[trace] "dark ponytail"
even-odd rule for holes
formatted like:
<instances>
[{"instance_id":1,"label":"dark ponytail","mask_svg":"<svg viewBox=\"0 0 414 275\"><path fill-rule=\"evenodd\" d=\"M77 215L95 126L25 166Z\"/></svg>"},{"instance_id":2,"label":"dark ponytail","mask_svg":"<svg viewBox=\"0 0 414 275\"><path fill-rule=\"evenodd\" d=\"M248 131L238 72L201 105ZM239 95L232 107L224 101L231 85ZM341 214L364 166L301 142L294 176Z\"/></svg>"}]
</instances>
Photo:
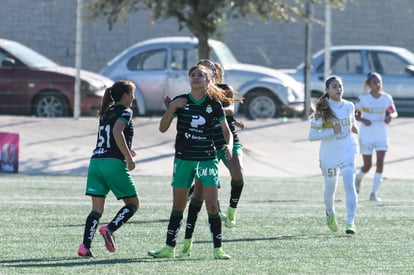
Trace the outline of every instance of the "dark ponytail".
<instances>
[{"instance_id":1,"label":"dark ponytail","mask_svg":"<svg viewBox=\"0 0 414 275\"><path fill-rule=\"evenodd\" d=\"M134 83L128 80L123 80L115 82L112 86L112 87L106 89L103 98L102 97L101 107L98 113L101 116L106 114L112 105L116 102L120 101L122 97L125 93L129 94L134 93L136 87Z\"/></svg>"},{"instance_id":2,"label":"dark ponytail","mask_svg":"<svg viewBox=\"0 0 414 275\"><path fill-rule=\"evenodd\" d=\"M113 100L111 94L111 87L110 87L106 89L103 97L101 103L101 107L99 111L98 110L98 115L102 116L102 115L106 114L109 109L113 104Z\"/></svg>"}]
</instances>

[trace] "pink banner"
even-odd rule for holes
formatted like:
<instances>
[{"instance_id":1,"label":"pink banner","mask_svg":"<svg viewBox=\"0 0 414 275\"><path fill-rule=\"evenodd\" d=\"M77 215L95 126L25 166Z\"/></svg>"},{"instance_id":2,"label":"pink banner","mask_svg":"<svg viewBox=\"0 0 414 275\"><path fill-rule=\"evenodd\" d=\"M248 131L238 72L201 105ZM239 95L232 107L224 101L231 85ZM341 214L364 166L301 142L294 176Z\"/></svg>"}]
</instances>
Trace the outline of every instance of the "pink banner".
<instances>
[{"instance_id":1,"label":"pink banner","mask_svg":"<svg viewBox=\"0 0 414 275\"><path fill-rule=\"evenodd\" d=\"M18 166L19 160L18 162L19 142L19 134L13 133L8 133L0 132L0 172L7 173L18 173Z\"/></svg>"}]
</instances>

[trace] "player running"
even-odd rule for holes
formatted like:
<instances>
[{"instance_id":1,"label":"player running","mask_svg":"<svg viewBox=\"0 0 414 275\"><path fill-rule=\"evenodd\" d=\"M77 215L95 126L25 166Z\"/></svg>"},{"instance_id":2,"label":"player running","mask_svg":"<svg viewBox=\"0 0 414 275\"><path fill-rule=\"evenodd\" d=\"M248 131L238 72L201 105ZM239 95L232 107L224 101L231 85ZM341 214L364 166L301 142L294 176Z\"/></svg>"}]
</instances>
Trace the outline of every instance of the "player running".
<instances>
[{"instance_id":1,"label":"player running","mask_svg":"<svg viewBox=\"0 0 414 275\"><path fill-rule=\"evenodd\" d=\"M375 72L369 72L363 86L370 89L369 92L359 96L355 105L356 109L356 120L361 122L359 138L360 144L360 149L363 159L363 165L356 175L355 183L358 194L361 188L361 183L364 176L370 169L372 165L372 154L374 149L376 152L376 168L371 193L369 197L370 201L378 201L382 200L377 195L382 179L385 155L389 147L388 134L388 126L392 119L398 116L392 97L382 90L382 78L380 74Z\"/></svg>"},{"instance_id":2,"label":"player running","mask_svg":"<svg viewBox=\"0 0 414 275\"><path fill-rule=\"evenodd\" d=\"M342 80L336 76L330 76L325 83L325 93L318 101L316 107L316 111L313 115L309 135L309 141L321 140L319 155L320 166L325 183L324 194L324 200L327 218L327 225L331 231L337 232L337 224L334 203L339 174L342 174L343 181L346 197L346 209L347 213L345 233L350 234L356 234L356 228L354 222L357 210L357 196L354 183L354 162L357 144L353 134L359 133L355 125L355 119L354 114L355 108L353 103L342 98L343 94L343 87Z\"/></svg>"}]
</instances>

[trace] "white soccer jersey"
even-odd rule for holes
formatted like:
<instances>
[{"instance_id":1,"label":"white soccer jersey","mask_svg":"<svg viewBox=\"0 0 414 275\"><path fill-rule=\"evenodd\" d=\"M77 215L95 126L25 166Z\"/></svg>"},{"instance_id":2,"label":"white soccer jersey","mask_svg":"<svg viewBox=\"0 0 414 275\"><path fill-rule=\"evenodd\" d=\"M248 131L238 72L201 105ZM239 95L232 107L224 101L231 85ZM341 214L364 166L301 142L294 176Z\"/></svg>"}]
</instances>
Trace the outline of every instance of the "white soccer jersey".
<instances>
[{"instance_id":1,"label":"white soccer jersey","mask_svg":"<svg viewBox=\"0 0 414 275\"><path fill-rule=\"evenodd\" d=\"M359 137L362 154L371 155L373 150L386 151L388 150L388 125L384 122L387 112L390 113L397 112L392 98L389 94L382 92L380 98L374 98L369 92L359 96L355 106L356 111L361 113L361 117L367 120L371 121L371 125L367 126L360 122L360 132Z\"/></svg>"},{"instance_id":2,"label":"white soccer jersey","mask_svg":"<svg viewBox=\"0 0 414 275\"><path fill-rule=\"evenodd\" d=\"M316 140L321 140L319 155L320 163L322 169L327 168L340 168L351 165L353 166L357 145L355 136L351 131L352 126L355 122L354 114L355 108L352 102L346 100L342 100L339 102L329 100L329 105L336 117L336 118L330 121L324 121L318 112L313 117L311 123L311 128L309 134L309 140L313 141ZM336 123L340 123L342 127L342 132L335 134L333 128Z\"/></svg>"}]
</instances>

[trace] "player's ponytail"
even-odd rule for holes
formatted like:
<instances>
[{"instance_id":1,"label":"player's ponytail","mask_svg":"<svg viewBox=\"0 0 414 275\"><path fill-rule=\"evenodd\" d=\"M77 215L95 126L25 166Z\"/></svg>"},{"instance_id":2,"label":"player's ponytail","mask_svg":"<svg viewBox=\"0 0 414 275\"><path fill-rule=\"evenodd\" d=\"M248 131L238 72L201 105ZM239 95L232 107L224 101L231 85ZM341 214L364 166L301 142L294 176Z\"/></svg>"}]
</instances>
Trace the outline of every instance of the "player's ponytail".
<instances>
[{"instance_id":1,"label":"player's ponytail","mask_svg":"<svg viewBox=\"0 0 414 275\"><path fill-rule=\"evenodd\" d=\"M112 105L113 104L113 100L111 94L111 87L107 88L106 89L104 95L101 102L101 107L99 111L98 110L98 115L101 116L106 114L109 109Z\"/></svg>"},{"instance_id":2,"label":"player's ponytail","mask_svg":"<svg viewBox=\"0 0 414 275\"><path fill-rule=\"evenodd\" d=\"M134 93L136 87L134 83L128 80L123 80L115 82L112 86L112 87L106 89L104 95L102 99L101 107L98 113L101 116L106 114L112 105L116 102L120 101L124 94L127 93L129 94Z\"/></svg>"}]
</instances>

